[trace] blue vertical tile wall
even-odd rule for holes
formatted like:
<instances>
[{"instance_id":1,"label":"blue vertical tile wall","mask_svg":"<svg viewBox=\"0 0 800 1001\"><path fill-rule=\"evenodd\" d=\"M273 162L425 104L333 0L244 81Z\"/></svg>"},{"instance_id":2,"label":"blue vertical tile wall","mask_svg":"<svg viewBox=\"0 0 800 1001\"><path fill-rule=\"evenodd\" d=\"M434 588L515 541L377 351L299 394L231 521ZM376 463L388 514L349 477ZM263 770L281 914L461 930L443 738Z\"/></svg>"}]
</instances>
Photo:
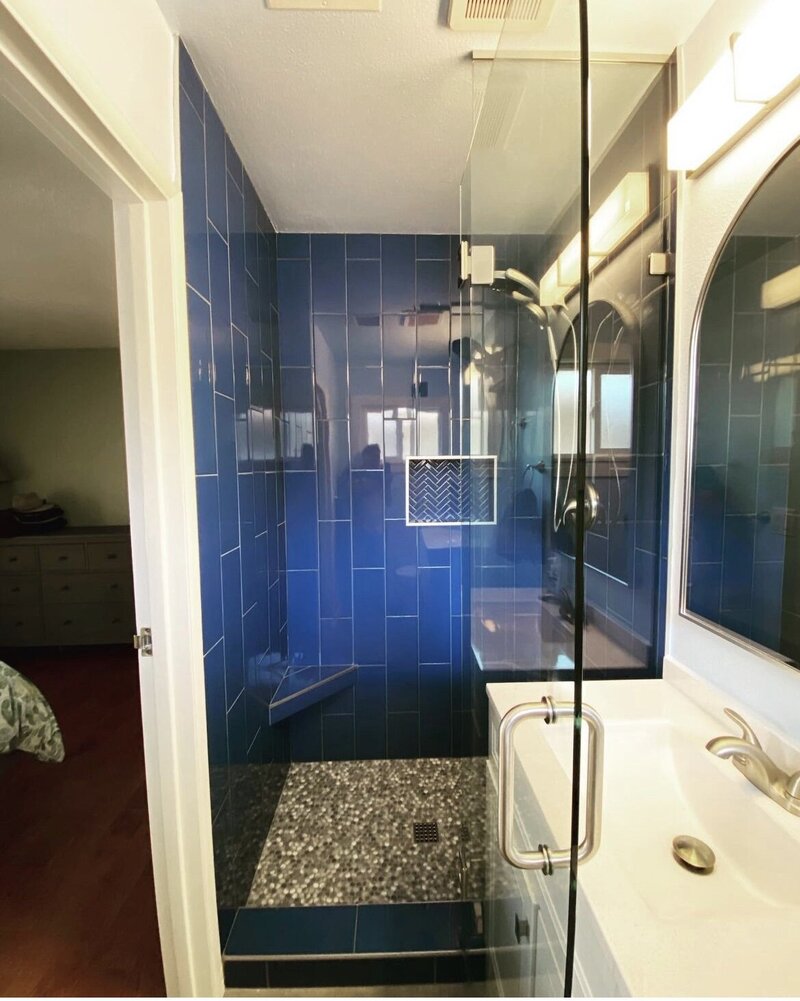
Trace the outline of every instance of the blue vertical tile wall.
<instances>
[{"instance_id":1,"label":"blue vertical tile wall","mask_svg":"<svg viewBox=\"0 0 800 1001\"><path fill-rule=\"evenodd\" d=\"M269 824L288 751L284 734L271 732L263 709L286 649L285 548L281 541L284 483L280 454L281 390L279 379L276 234L185 48L180 46L180 136L198 515L208 731L219 904L233 906L244 902L260 847Z\"/></svg>"},{"instance_id":2,"label":"blue vertical tile wall","mask_svg":"<svg viewBox=\"0 0 800 1001\"><path fill-rule=\"evenodd\" d=\"M285 481L289 658L299 663L358 663L358 681L348 699L335 699L290 721L291 756L298 760L453 754L459 751L453 707L461 709L462 565L466 533L407 527L405 521L405 457L417 453L446 454L452 450L452 425L460 422L451 402L451 303L459 301L453 278L457 241L447 235L280 234L277 242L278 300L286 474ZM457 658L453 657L453 635L458 637Z\"/></svg>"}]
</instances>

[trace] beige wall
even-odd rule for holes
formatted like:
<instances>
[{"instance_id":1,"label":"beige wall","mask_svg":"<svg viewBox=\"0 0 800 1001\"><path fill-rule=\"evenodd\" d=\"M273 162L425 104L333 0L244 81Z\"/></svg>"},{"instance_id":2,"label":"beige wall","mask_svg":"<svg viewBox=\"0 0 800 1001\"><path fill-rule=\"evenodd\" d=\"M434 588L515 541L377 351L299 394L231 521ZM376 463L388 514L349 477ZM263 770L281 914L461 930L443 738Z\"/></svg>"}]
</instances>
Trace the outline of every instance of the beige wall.
<instances>
[{"instance_id":1,"label":"beige wall","mask_svg":"<svg viewBox=\"0 0 800 1001\"><path fill-rule=\"evenodd\" d=\"M129 524L119 351L111 349L0 351L0 464L13 476L13 492L33 491L64 507L70 525ZM8 489L3 485L0 503L8 503Z\"/></svg>"}]
</instances>

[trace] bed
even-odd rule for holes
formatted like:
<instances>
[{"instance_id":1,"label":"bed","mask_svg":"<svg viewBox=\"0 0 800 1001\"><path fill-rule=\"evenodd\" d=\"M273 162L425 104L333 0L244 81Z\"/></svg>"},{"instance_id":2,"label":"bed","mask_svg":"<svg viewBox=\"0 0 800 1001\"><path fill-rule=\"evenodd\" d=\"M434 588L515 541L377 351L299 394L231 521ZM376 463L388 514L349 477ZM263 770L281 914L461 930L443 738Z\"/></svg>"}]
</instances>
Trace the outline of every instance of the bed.
<instances>
[{"instance_id":1,"label":"bed","mask_svg":"<svg viewBox=\"0 0 800 1001\"><path fill-rule=\"evenodd\" d=\"M0 660L0 754L9 754L13 751L25 751L35 756L38 760L46 762L63 762L65 752L60 728L50 705L36 686L25 677Z\"/></svg>"}]
</instances>

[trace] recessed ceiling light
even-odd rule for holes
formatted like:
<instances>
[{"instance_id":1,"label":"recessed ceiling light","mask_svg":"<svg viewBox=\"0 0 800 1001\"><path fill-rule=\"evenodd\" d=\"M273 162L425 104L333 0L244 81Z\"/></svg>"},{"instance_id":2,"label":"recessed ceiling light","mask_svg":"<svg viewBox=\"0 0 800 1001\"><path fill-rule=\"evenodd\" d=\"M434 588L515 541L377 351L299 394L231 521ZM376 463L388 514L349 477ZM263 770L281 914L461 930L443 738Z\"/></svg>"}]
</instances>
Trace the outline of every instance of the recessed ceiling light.
<instances>
[{"instance_id":1,"label":"recessed ceiling light","mask_svg":"<svg viewBox=\"0 0 800 1001\"><path fill-rule=\"evenodd\" d=\"M293 10L331 11L354 11L381 12L382 0L265 0L265 4L268 9Z\"/></svg>"}]
</instances>

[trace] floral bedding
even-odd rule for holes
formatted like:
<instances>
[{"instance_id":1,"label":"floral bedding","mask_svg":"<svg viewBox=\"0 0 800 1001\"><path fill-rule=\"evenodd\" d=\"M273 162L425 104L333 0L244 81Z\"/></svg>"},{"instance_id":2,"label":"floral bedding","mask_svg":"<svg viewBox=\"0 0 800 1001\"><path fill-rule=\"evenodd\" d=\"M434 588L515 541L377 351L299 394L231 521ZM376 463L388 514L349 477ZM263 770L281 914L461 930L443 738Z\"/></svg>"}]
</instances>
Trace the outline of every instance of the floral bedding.
<instances>
[{"instance_id":1,"label":"floral bedding","mask_svg":"<svg viewBox=\"0 0 800 1001\"><path fill-rule=\"evenodd\" d=\"M59 726L51 707L37 687L31 682L8 665L0 661L0 753L4 754L16 750L28 751L41 761L52 762L61 762L65 755L63 740Z\"/></svg>"}]
</instances>

